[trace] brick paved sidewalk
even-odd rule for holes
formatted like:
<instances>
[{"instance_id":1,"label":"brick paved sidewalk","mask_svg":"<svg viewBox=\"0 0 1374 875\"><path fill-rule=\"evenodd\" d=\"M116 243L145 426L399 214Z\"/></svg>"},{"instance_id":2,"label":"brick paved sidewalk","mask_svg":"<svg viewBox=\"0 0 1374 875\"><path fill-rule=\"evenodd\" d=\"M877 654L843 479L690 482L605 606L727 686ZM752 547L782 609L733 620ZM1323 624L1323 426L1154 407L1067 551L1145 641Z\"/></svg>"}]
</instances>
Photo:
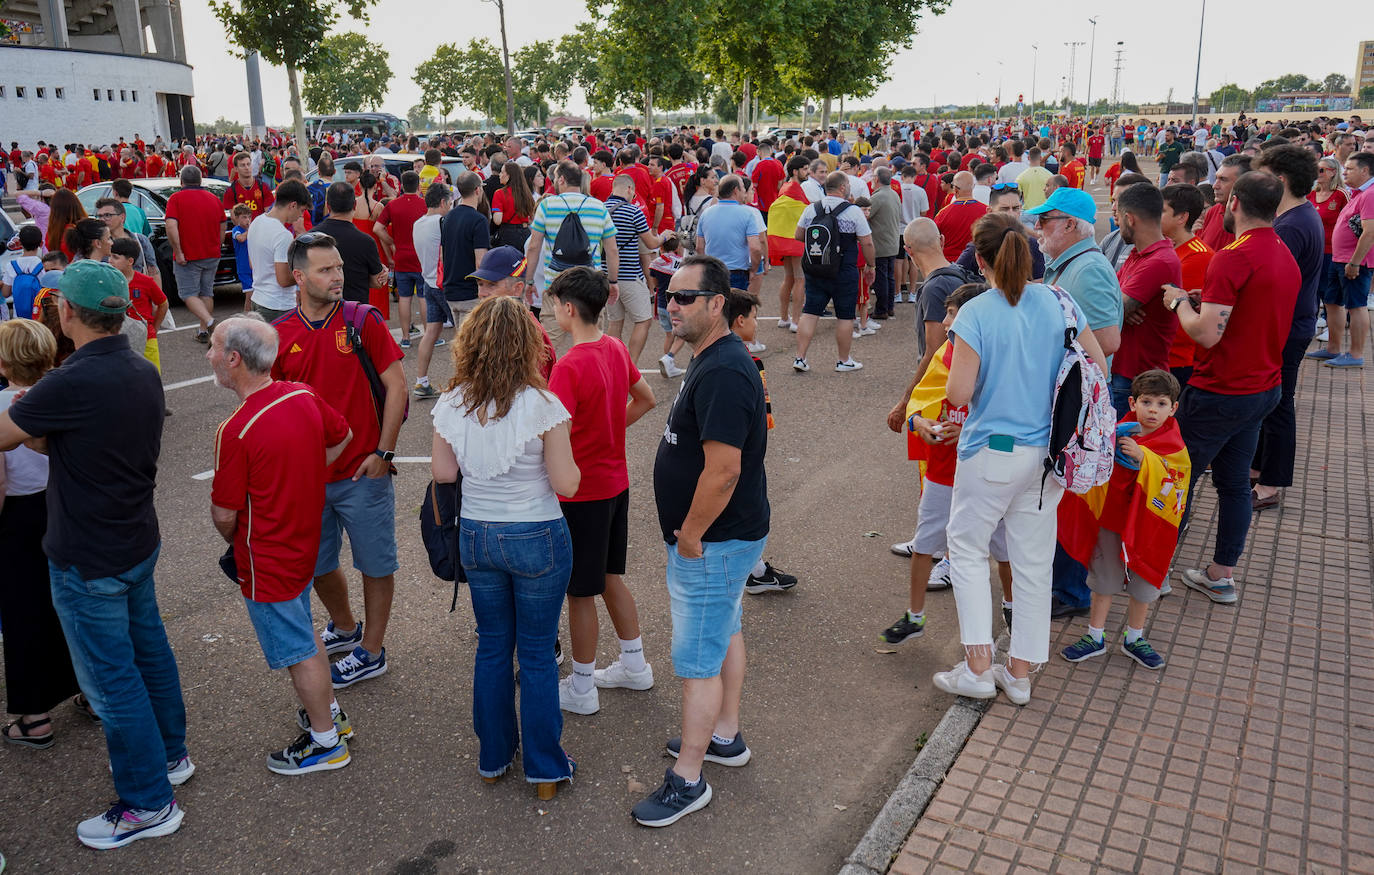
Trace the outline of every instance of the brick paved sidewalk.
<instances>
[{"instance_id":1,"label":"brick paved sidewalk","mask_svg":"<svg viewBox=\"0 0 1374 875\"><path fill-rule=\"evenodd\" d=\"M1086 630L1086 618L1054 623L1050 662L1035 680L1030 704L1020 709L998 695L892 865L892 872L964 871L991 872L1374 872L1374 675L1367 655L1374 650L1374 603L1371 599L1369 429L1371 410L1361 371L1340 373L1306 362L1296 396L1300 438L1296 481L1281 508L1257 514L1238 573L1239 605L1222 607L1173 580L1174 593L1160 601L1149 619L1148 638L1169 662L1158 674L1138 666L1114 647L1108 656L1072 666L1057 654ZM1177 565L1198 567L1211 556L1216 495L1205 477ZM1119 641L1126 600L1118 598L1106 630L1109 641Z\"/></svg>"}]
</instances>

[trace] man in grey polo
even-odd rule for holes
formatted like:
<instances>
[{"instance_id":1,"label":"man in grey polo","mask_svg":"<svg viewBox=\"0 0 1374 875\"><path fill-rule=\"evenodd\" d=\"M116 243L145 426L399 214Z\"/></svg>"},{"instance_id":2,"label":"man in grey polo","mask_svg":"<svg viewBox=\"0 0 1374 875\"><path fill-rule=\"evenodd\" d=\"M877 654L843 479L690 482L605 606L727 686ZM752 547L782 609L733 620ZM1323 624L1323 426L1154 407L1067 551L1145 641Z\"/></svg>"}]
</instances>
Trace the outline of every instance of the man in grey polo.
<instances>
[{"instance_id":1,"label":"man in grey polo","mask_svg":"<svg viewBox=\"0 0 1374 875\"><path fill-rule=\"evenodd\" d=\"M871 204L869 218L876 258L873 292L873 318L881 320L889 318L894 314L895 294L895 263L901 252L899 240L902 229L902 214L900 198L891 186L892 176L890 168L882 166L873 171L874 187L870 198ZM862 329L862 324L855 327Z\"/></svg>"},{"instance_id":2,"label":"man in grey polo","mask_svg":"<svg viewBox=\"0 0 1374 875\"><path fill-rule=\"evenodd\" d=\"M1045 203L1024 212L1034 218L1040 233L1040 247L1045 257L1045 283L1062 287L1083 310L1089 327L1108 359L1120 347L1120 332L1123 316L1123 303L1119 282L1112 266L1096 245L1094 231L1096 204L1089 192L1071 187L1055 188ZM1087 613L1091 594L1086 585L1086 569L1056 546L1053 580L1052 616L1076 616Z\"/></svg>"}]
</instances>

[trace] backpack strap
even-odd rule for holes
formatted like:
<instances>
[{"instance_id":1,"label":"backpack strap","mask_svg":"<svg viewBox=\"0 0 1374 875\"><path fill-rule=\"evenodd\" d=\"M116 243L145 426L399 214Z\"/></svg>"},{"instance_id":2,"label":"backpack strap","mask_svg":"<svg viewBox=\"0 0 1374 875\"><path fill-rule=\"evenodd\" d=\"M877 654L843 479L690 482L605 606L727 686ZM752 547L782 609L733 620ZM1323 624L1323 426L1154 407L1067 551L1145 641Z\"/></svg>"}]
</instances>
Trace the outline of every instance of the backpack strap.
<instances>
[{"instance_id":1,"label":"backpack strap","mask_svg":"<svg viewBox=\"0 0 1374 875\"><path fill-rule=\"evenodd\" d=\"M1048 286L1055 294L1065 322L1064 341L1065 350L1072 349L1078 333L1077 316L1072 298L1061 288L1054 285Z\"/></svg>"},{"instance_id":2,"label":"backpack strap","mask_svg":"<svg viewBox=\"0 0 1374 875\"><path fill-rule=\"evenodd\" d=\"M16 274L31 277L37 277L42 273L43 265L40 260L33 268L32 270L20 270L16 264Z\"/></svg>"}]
</instances>

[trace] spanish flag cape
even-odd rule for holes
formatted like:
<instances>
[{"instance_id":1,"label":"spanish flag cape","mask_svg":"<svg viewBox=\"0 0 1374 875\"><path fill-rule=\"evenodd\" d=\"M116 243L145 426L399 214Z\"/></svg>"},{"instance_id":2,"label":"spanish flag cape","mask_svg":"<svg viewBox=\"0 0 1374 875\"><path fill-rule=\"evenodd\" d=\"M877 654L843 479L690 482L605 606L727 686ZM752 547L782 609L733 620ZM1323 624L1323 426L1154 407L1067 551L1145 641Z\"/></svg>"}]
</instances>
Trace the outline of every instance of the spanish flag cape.
<instances>
[{"instance_id":1,"label":"spanish flag cape","mask_svg":"<svg viewBox=\"0 0 1374 875\"><path fill-rule=\"evenodd\" d=\"M951 344L947 340L936 352L922 377L910 395L906 409L907 419L915 415L932 420L939 420L947 405L946 388L953 351ZM923 462L929 461L930 446L915 432L907 428L908 459Z\"/></svg>"},{"instance_id":2,"label":"spanish flag cape","mask_svg":"<svg viewBox=\"0 0 1374 875\"><path fill-rule=\"evenodd\" d=\"M1121 534L1125 562L1130 572L1158 588L1165 578L1178 540L1178 530L1188 497L1191 463L1175 418L1171 418L1151 435L1134 437L1145 453L1138 472L1117 464L1109 481L1080 496L1066 491L1058 507L1058 540L1066 553L1084 565L1090 565L1101 528ZM1133 413L1122 421L1134 421Z\"/></svg>"},{"instance_id":3,"label":"spanish flag cape","mask_svg":"<svg viewBox=\"0 0 1374 875\"><path fill-rule=\"evenodd\" d=\"M778 196L769 207L767 224L769 257L770 265L781 265L783 257L800 256L804 250L802 242L794 237L801 215L810 202L800 184L791 179L781 190Z\"/></svg>"}]
</instances>

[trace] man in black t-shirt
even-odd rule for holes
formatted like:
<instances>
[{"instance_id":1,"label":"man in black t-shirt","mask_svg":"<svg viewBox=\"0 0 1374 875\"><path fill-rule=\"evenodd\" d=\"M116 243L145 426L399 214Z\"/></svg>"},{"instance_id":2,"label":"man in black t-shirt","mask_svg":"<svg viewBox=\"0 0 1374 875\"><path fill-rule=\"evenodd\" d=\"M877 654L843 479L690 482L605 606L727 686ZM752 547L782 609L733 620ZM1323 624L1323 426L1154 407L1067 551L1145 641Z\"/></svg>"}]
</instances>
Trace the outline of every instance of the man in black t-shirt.
<instances>
[{"instance_id":1,"label":"man in black t-shirt","mask_svg":"<svg viewBox=\"0 0 1374 875\"><path fill-rule=\"evenodd\" d=\"M742 597L747 577L761 558L770 525L764 465L767 437L766 401L758 370L740 338L730 331L725 315L730 273L719 259L700 255L687 258L670 281L667 294L673 334L691 344L696 352L671 411L655 460L654 483L659 519L668 554L667 584L674 621L672 655L675 673L683 680L683 736L667 741L668 752L679 760L666 772L663 784L631 811L635 819L645 826L666 826L709 803L712 793L701 772L704 759L732 767L747 764L751 754L739 730L739 706L746 665L741 629Z\"/></svg>"},{"instance_id":2,"label":"man in black t-shirt","mask_svg":"<svg viewBox=\"0 0 1374 875\"><path fill-rule=\"evenodd\" d=\"M175 657L170 649L155 595L154 572L161 544L154 495L164 415L164 394L157 371L119 332L129 305L127 281L111 265L84 259L68 268L61 279L58 306L63 332L77 349L0 416L0 452L45 438L49 462L48 523L43 542L53 600L88 707L102 719L118 802L112 808L77 825L78 840L92 848L107 849L176 831L184 817L172 791L195 771L185 748L185 711ZM33 580L14 580L15 585L33 586Z\"/></svg>"},{"instance_id":3,"label":"man in black t-shirt","mask_svg":"<svg viewBox=\"0 0 1374 875\"><path fill-rule=\"evenodd\" d=\"M385 288L388 284L387 271L380 258L376 240L358 228L352 221L357 199L354 189L347 182L334 182L326 191L326 218L312 229L315 231L328 234L335 239L337 248L343 261L344 280L343 300L364 304L369 303L369 288Z\"/></svg>"}]
</instances>

